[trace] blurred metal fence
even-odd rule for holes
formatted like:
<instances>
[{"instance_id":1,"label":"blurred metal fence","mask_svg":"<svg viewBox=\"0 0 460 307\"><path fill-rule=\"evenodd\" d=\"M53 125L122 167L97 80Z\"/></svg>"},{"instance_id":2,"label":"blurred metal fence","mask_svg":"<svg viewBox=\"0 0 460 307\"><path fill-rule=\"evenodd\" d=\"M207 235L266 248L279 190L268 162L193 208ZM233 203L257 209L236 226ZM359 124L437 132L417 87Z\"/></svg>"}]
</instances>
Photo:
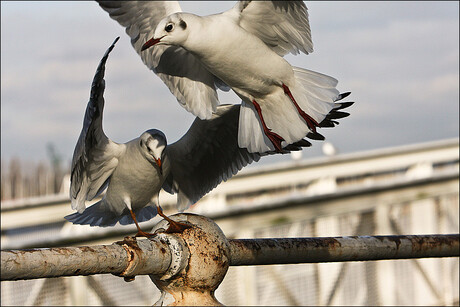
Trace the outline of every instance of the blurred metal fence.
<instances>
[{"instance_id":1,"label":"blurred metal fence","mask_svg":"<svg viewBox=\"0 0 460 307\"><path fill-rule=\"evenodd\" d=\"M314 237L446 234L459 232L458 140L433 144L335 157L334 159L297 162L277 168L263 168L246 172L221 185L201 201L199 206L191 207L191 212L202 213L214 220L230 240L242 238L291 238ZM389 261L360 261L316 263L230 266L224 280L215 293L218 300L228 305L459 305L459 257L410 259ZM108 273L95 275L1 282L1 305L151 305L161 297L160 292L148 276L140 275L132 282L127 283L121 278ZM133 227L93 228L66 224L61 217L71 212L67 199L49 198L15 202L2 202L2 248L13 249L108 244L136 231ZM156 218L144 224L143 228L149 229L157 222ZM175 204L174 200L162 195L163 204Z\"/></svg>"},{"instance_id":2,"label":"blurred metal fence","mask_svg":"<svg viewBox=\"0 0 460 307\"><path fill-rule=\"evenodd\" d=\"M1 251L1 281L112 273L125 278L126 281L132 281L136 275L149 275L161 292L171 294L177 305L205 305L209 303L219 303L214 296L214 292L223 279L229 266L286 264L401 259L442 257L460 257L460 238L459 234L445 235L391 236L362 236L311 238L293 238L228 240L218 226L208 218L190 214L182 214L174 216L195 226L181 234L166 234L161 232L150 239L137 240L129 237L110 245L24 250ZM101 303L106 304L114 302L100 284L93 278L89 278L92 288L99 289ZM327 305L331 304L347 267L346 263L341 266L339 274L328 297ZM287 292L288 301L293 305L300 304L273 271L269 270L278 284L278 289ZM442 301L442 296L420 264L416 263L419 271L424 277L434 294ZM37 303L46 283L51 283L43 279L33 290L30 303Z\"/></svg>"}]
</instances>

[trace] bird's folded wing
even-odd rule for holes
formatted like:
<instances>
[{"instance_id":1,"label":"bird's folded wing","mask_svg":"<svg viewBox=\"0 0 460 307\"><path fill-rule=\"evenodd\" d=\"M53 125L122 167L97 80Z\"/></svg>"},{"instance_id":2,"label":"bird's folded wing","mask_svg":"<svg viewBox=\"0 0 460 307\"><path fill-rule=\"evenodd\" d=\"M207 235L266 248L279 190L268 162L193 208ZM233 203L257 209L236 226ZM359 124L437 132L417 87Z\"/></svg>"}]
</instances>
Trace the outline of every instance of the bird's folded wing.
<instances>
[{"instance_id":1,"label":"bird's folded wing","mask_svg":"<svg viewBox=\"0 0 460 307\"><path fill-rule=\"evenodd\" d=\"M181 47L158 45L143 51L141 49L144 43L153 37L157 25L165 16L182 11L177 1L98 1L99 5L115 20L126 28L126 33L130 36L132 45L147 67L155 72L166 85L182 106L188 111L202 119L210 119L218 104L218 97L216 91L215 76L206 69L196 57Z\"/></svg>"},{"instance_id":2,"label":"bird's folded wing","mask_svg":"<svg viewBox=\"0 0 460 307\"><path fill-rule=\"evenodd\" d=\"M307 8L303 1L240 1L231 9L231 13L237 15L239 19L239 25L247 31L257 36L263 41L274 51L281 56L290 52L296 54L303 52L306 54L313 52L313 46L310 29Z\"/></svg>"},{"instance_id":3,"label":"bird's folded wing","mask_svg":"<svg viewBox=\"0 0 460 307\"><path fill-rule=\"evenodd\" d=\"M72 208L82 212L85 207L85 200L90 200L103 191L108 183L110 176L118 163L118 158L124 150L125 146L115 143L108 139L103 130L102 125L102 118L104 103L103 95L105 87L104 75L105 69L105 63L118 38L117 38L107 51L99 64L92 84L90 98L86 110L81 133L74 151L71 170L71 179L70 196L72 204Z\"/></svg>"},{"instance_id":4,"label":"bird's folded wing","mask_svg":"<svg viewBox=\"0 0 460 307\"><path fill-rule=\"evenodd\" d=\"M250 153L245 149L238 147L238 124L240 105L220 105L211 120L204 120L196 119L188 131L180 140L166 147L165 152L171 166L171 172L162 188L171 193L178 192L178 210L184 210L197 201L221 182L225 181L234 175L245 166L254 161L258 161L261 155L257 153Z\"/></svg>"}]
</instances>

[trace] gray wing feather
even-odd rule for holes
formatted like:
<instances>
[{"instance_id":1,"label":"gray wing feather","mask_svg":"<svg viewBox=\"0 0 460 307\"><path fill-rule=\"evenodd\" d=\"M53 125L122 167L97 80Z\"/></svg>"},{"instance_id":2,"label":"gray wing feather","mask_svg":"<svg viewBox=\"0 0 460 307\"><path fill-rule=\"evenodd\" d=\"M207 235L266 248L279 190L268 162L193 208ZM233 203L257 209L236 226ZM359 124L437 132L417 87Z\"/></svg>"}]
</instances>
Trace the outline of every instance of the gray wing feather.
<instances>
[{"instance_id":1,"label":"gray wing feather","mask_svg":"<svg viewBox=\"0 0 460 307\"><path fill-rule=\"evenodd\" d=\"M186 134L178 141L166 147L165 154L171 165L171 171L163 187L168 192L178 192L178 210L184 210L197 201L221 182L225 181L234 175L245 166L260 159L261 154L255 153L249 153L246 149L238 147L237 135L240 105L223 105L218 107L216 112L210 120L204 120L196 119Z\"/></svg>"},{"instance_id":2,"label":"gray wing feather","mask_svg":"<svg viewBox=\"0 0 460 307\"><path fill-rule=\"evenodd\" d=\"M130 36L132 45L146 66L158 75L178 101L186 110L203 119L209 119L219 103L216 88L216 82L220 85L213 75L206 69L196 57L181 47L159 45L141 52L142 45L149 39L153 37L156 26L163 18L173 13L182 11L177 1L98 1L101 8L108 12L110 16L126 29L126 33Z\"/></svg>"},{"instance_id":3,"label":"gray wing feather","mask_svg":"<svg viewBox=\"0 0 460 307\"><path fill-rule=\"evenodd\" d=\"M178 210L183 211L196 202L220 183L229 179L244 167L266 155L276 154L275 152L257 153L249 153L246 148L238 148L238 132L240 105L221 105L210 120L204 120L196 119L186 134L178 141L166 147L165 155L171 170L162 188L171 193L178 193ZM304 147L312 146L310 142L304 141L289 145L283 148L283 153L300 150Z\"/></svg>"},{"instance_id":4,"label":"gray wing feather","mask_svg":"<svg viewBox=\"0 0 460 307\"><path fill-rule=\"evenodd\" d=\"M109 54L119 38L117 38L105 53L98 66L92 84L89 103L88 102L84 118L82 129L74 151L71 169L71 177L70 196L72 203L72 208L82 212L85 208L85 201L90 200L103 191L107 185L111 174L118 163L118 157L121 151L121 145L115 143L108 139L103 130L102 123L102 119L104 104L104 100L103 95L105 87L104 75L105 71L105 64Z\"/></svg>"},{"instance_id":5,"label":"gray wing feather","mask_svg":"<svg viewBox=\"0 0 460 307\"><path fill-rule=\"evenodd\" d=\"M282 56L290 52L296 54L303 52L306 54L313 52L313 46L310 29L307 8L303 1L239 1L233 9L239 16L239 23L242 28L251 33L257 36L262 40L274 51Z\"/></svg>"}]
</instances>

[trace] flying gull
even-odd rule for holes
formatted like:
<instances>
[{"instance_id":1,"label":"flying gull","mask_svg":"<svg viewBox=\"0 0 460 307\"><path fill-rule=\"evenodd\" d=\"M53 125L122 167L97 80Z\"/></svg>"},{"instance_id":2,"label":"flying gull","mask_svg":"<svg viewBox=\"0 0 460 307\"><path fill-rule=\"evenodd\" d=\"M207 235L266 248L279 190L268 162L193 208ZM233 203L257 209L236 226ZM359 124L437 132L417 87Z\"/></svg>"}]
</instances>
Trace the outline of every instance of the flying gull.
<instances>
[{"instance_id":1,"label":"flying gull","mask_svg":"<svg viewBox=\"0 0 460 307\"><path fill-rule=\"evenodd\" d=\"M200 16L182 12L178 1L98 1L100 6L114 19L125 27L134 48L141 57L144 63L160 77L185 109L202 119L210 119L218 106L217 88L227 91L232 89L242 100L239 116L238 145L252 153L274 151L281 152L286 145L294 143L307 136L321 138L316 130L323 121L348 116L346 112L334 112L336 102L350 93L340 94L336 88L338 81L332 77L306 69L291 66L283 57L287 53L297 54L301 52L308 54L313 51L307 8L303 1L238 1L232 9L219 14Z\"/></svg>"}]
</instances>

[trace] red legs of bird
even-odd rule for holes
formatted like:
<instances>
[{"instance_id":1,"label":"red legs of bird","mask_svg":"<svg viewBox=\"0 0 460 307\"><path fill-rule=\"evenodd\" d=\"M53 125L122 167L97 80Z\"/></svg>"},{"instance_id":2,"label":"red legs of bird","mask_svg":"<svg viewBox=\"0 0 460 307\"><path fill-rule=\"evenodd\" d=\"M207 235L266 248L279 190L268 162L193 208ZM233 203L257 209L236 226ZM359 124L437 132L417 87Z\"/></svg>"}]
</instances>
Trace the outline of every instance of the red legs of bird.
<instances>
[{"instance_id":1,"label":"red legs of bird","mask_svg":"<svg viewBox=\"0 0 460 307\"><path fill-rule=\"evenodd\" d=\"M166 216L159 205L157 205L158 214L169 222L169 227L163 232L168 233L181 233L186 229L191 228L191 226L184 223L182 223L174 221ZM129 210L132 218L138 230L137 235L136 233L135 237L147 237L147 238L155 235L157 233L149 233L142 231L137 221L136 217L134 213L130 208Z\"/></svg>"},{"instance_id":2,"label":"red legs of bird","mask_svg":"<svg viewBox=\"0 0 460 307\"><path fill-rule=\"evenodd\" d=\"M149 233L147 233L141 230L141 229L136 218L135 214L132 209L131 205L131 201L129 197L124 198L124 202L127 207L134 222L136 226L138 231L135 237L150 237L154 235L155 234Z\"/></svg>"},{"instance_id":3,"label":"red legs of bird","mask_svg":"<svg viewBox=\"0 0 460 307\"><path fill-rule=\"evenodd\" d=\"M262 111L259 104L254 100L252 102L258 114L262 124L265 135L267 136L274 146L275 147L275 151L281 153L282 151L281 142L285 140L282 137L275 133L271 131L271 129L266 126L262 113Z\"/></svg>"},{"instance_id":4,"label":"red legs of bird","mask_svg":"<svg viewBox=\"0 0 460 307\"><path fill-rule=\"evenodd\" d=\"M158 214L162 217L169 222L169 226L166 230L165 233L181 233L186 229L193 227L184 223L177 222L171 219L164 214L159 204L158 203L157 208Z\"/></svg>"},{"instance_id":5,"label":"red legs of bird","mask_svg":"<svg viewBox=\"0 0 460 307\"><path fill-rule=\"evenodd\" d=\"M174 221L166 216L159 205L157 205L158 214L169 222L169 226L166 230L165 233L179 233L183 232L186 228L191 228L191 226L186 224ZM150 237L155 235L155 233L149 233L142 231L137 221L136 217L134 213L130 208L129 210L132 218L138 230L137 235L136 233L135 237Z\"/></svg>"},{"instance_id":6,"label":"red legs of bird","mask_svg":"<svg viewBox=\"0 0 460 307\"><path fill-rule=\"evenodd\" d=\"M282 152L281 142L285 140L282 137L275 133L271 131L271 129L266 126L264 120L260 106L254 99L252 102L258 114L262 124L265 135L268 137L274 146L276 152ZM299 106L293 96L288 86L283 83L282 85L284 92L290 99L296 108L299 114L305 121L307 125L312 132L316 133L316 126L319 126L319 123L314 119L303 111Z\"/></svg>"},{"instance_id":7,"label":"red legs of bird","mask_svg":"<svg viewBox=\"0 0 460 307\"><path fill-rule=\"evenodd\" d=\"M290 90L283 82L282 86L285 94L287 94L295 106L298 112L301 116L306 122L308 127L312 130L312 132L316 133L316 126L319 126L318 122L312 118L312 117L307 114L299 107Z\"/></svg>"},{"instance_id":8,"label":"red legs of bird","mask_svg":"<svg viewBox=\"0 0 460 307\"><path fill-rule=\"evenodd\" d=\"M129 209L131 216L134 221L135 224L138 230L137 235L136 233L135 237L150 237L154 235L155 234L149 233L145 233L147 232L142 231L137 221L136 217L134 213L131 209Z\"/></svg>"}]
</instances>

